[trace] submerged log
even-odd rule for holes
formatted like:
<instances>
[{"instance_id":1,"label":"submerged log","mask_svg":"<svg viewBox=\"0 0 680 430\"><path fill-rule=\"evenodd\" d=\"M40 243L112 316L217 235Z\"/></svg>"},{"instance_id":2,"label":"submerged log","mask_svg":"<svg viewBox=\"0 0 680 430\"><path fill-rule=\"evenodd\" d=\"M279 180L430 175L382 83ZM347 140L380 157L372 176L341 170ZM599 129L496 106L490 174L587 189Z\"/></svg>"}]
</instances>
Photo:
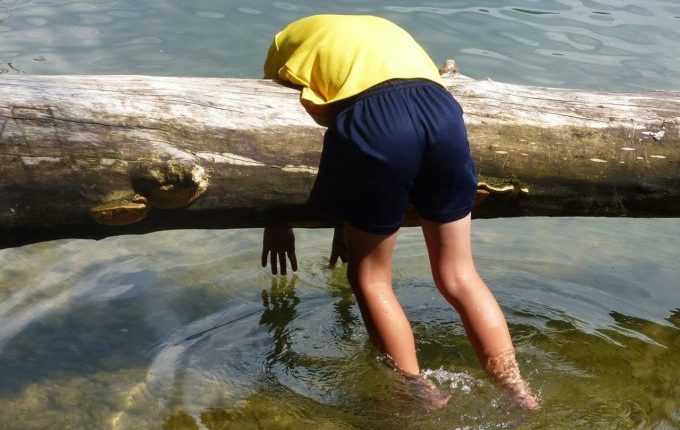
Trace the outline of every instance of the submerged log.
<instances>
[{"instance_id":1,"label":"submerged log","mask_svg":"<svg viewBox=\"0 0 680 430\"><path fill-rule=\"evenodd\" d=\"M92 238L176 228L244 228L284 223L300 226L325 226L332 222L305 206L316 174L324 129L314 123L298 102L298 90L265 80L131 76L19 76L0 76L0 248L51 239L73 237ZM612 93L521 86L457 77L445 78L446 85L465 109L472 151L487 198L473 210L474 217L548 216L680 217L680 92ZM407 216L406 226L416 221Z\"/></svg>"}]
</instances>

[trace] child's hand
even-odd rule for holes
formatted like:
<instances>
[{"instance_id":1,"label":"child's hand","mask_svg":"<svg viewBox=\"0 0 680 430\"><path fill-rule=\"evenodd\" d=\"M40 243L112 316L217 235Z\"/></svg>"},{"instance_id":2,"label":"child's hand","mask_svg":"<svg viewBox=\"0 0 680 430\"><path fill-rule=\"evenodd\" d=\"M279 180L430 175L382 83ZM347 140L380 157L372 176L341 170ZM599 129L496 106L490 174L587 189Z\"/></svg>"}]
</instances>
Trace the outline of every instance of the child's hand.
<instances>
[{"instance_id":1,"label":"child's hand","mask_svg":"<svg viewBox=\"0 0 680 430\"><path fill-rule=\"evenodd\" d=\"M290 261L291 269L297 271L297 263L295 251L295 238L292 228L284 227L269 227L264 229L263 240L263 246L261 260L262 267L266 267L268 254L271 267L271 272L275 275L279 273L279 268L282 275L286 275L287 271L286 264L286 255Z\"/></svg>"}]
</instances>

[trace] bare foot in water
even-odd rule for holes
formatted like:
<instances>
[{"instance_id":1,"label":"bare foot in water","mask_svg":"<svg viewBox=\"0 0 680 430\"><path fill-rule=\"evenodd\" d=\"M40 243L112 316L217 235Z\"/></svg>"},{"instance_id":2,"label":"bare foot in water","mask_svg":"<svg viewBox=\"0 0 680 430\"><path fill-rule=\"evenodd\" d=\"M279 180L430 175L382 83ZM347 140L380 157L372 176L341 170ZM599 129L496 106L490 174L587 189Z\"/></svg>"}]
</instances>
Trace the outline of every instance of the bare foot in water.
<instances>
[{"instance_id":1,"label":"bare foot in water","mask_svg":"<svg viewBox=\"0 0 680 430\"><path fill-rule=\"evenodd\" d=\"M534 411L539 410L541 406L539 398L529 390L526 384L522 383L520 387L510 387L506 388L509 397L513 404L520 408L530 411Z\"/></svg>"},{"instance_id":2,"label":"bare foot in water","mask_svg":"<svg viewBox=\"0 0 680 430\"><path fill-rule=\"evenodd\" d=\"M540 402L538 396L532 393L526 381L521 377L519 367L516 360L514 350L507 350L488 358L486 365L486 370L495 378L497 383L504 389L510 398L514 405L526 410L533 411L540 409Z\"/></svg>"},{"instance_id":3,"label":"bare foot in water","mask_svg":"<svg viewBox=\"0 0 680 430\"><path fill-rule=\"evenodd\" d=\"M409 394L424 408L429 411L432 411L440 409L446 406L451 397L450 395L444 395L441 392L433 382L420 375L419 376L406 378L406 383Z\"/></svg>"}]
</instances>

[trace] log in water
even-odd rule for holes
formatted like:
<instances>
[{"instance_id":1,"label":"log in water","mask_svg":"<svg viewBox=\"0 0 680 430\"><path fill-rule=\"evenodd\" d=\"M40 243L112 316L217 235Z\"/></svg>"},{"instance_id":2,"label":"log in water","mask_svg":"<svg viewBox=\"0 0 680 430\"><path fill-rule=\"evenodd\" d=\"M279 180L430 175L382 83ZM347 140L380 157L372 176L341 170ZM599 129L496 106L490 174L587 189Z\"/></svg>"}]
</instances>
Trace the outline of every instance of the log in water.
<instances>
[{"instance_id":1,"label":"log in water","mask_svg":"<svg viewBox=\"0 0 680 430\"><path fill-rule=\"evenodd\" d=\"M299 103L299 91L269 80L130 76L15 76L0 77L0 248L51 239L72 237L89 238L181 228L246 228L283 223L300 226L329 226L333 220L305 206L316 174L324 130L310 118ZM445 85L464 107L472 150L485 197L473 212L474 217L563 216L679 217L680 213L680 91L625 93L596 92L523 86L474 80L459 75L445 78ZM406 225L415 225L415 218L407 216Z\"/></svg>"}]
</instances>

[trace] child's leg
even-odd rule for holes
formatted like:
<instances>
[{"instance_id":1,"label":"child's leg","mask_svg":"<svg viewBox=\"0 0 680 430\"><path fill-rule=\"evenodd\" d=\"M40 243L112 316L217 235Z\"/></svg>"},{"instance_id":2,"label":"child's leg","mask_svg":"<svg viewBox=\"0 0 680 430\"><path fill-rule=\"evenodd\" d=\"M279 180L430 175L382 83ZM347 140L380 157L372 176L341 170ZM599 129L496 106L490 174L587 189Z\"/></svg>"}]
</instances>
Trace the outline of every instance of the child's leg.
<instances>
[{"instance_id":1,"label":"child's leg","mask_svg":"<svg viewBox=\"0 0 680 430\"><path fill-rule=\"evenodd\" d=\"M391 357L398 369L409 375L418 375L419 368L416 356L414 337L408 320L393 290L392 283L392 258L397 232L386 235L368 233L346 224L345 228L349 256L347 275L355 295L368 331L374 344Z\"/></svg>"},{"instance_id":2,"label":"child's leg","mask_svg":"<svg viewBox=\"0 0 680 430\"><path fill-rule=\"evenodd\" d=\"M506 320L495 298L475 269L472 257L470 235L471 220L469 215L463 219L446 223L441 223L422 220L421 223L426 242L435 284L446 299L460 314L467 333L474 347L479 360L484 368L494 379L511 392L520 405L532 409L539 407L537 401L521 378L514 356L514 350Z\"/></svg>"},{"instance_id":3,"label":"child's leg","mask_svg":"<svg viewBox=\"0 0 680 430\"><path fill-rule=\"evenodd\" d=\"M471 250L470 237L470 215L458 221L446 223L431 222L423 219L421 223L427 246L432 272L436 286L447 300L460 314L469 337L470 337L480 361L485 367L488 358L513 349L505 318L495 298L479 276L474 266Z\"/></svg>"}]
</instances>

